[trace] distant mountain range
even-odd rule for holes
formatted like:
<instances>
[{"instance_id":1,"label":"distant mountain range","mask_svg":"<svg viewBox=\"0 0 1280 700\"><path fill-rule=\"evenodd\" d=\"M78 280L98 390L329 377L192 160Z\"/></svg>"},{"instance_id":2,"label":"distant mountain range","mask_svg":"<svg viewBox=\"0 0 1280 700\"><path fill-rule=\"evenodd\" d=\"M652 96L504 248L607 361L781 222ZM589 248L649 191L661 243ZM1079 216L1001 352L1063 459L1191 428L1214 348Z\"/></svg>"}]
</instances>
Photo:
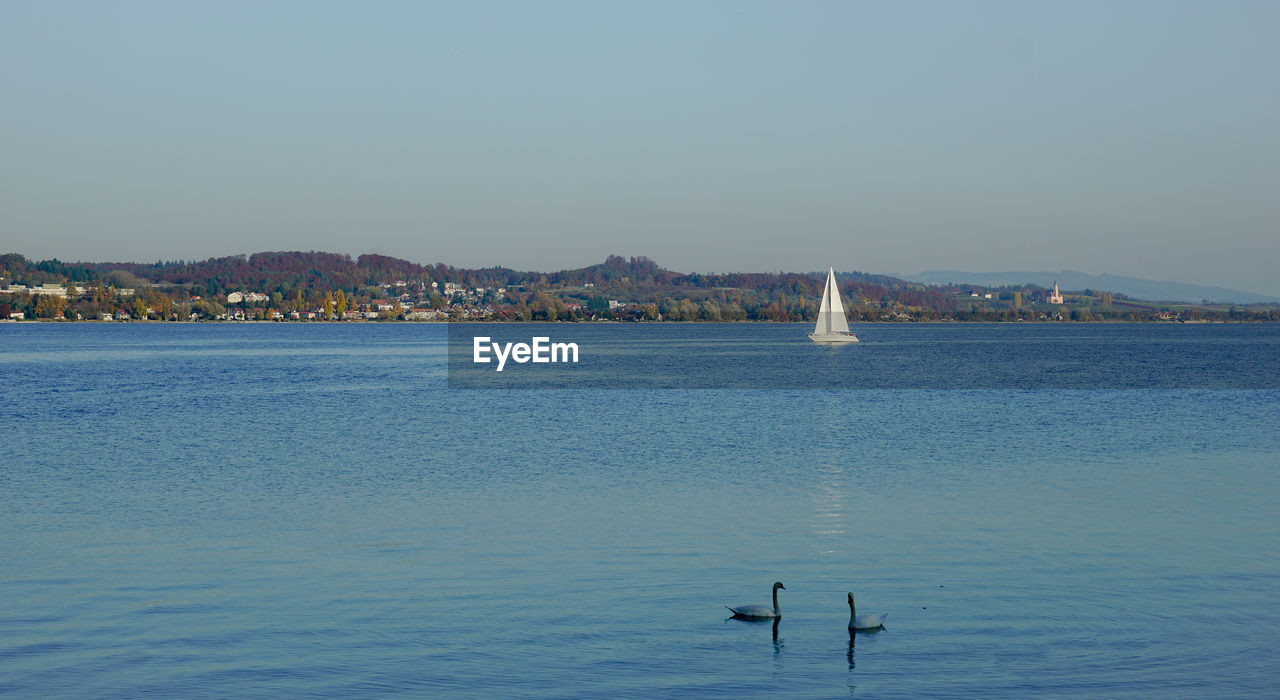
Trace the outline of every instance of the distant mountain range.
<instances>
[{"instance_id":1,"label":"distant mountain range","mask_svg":"<svg viewBox=\"0 0 1280 700\"><path fill-rule=\"evenodd\" d=\"M1067 270L1059 272L1036 271L986 272L968 272L952 270L923 271L913 275L894 275L902 279L932 285L968 284L996 287L1010 285L1035 285L1048 288L1056 282L1063 291L1089 289L1112 292L1143 300L1199 303L1206 299L1218 303L1279 303L1280 298L1240 290L1211 286L1205 286L1169 281L1160 281L1108 274L1096 275Z\"/></svg>"}]
</instances>

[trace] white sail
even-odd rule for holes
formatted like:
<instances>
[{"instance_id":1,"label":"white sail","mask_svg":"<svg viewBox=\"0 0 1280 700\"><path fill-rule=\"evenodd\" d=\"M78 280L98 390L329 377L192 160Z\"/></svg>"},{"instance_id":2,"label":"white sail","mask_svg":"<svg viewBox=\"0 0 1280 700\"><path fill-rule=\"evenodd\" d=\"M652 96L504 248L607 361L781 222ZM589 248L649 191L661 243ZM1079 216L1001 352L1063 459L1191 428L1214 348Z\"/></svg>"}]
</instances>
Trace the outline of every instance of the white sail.
<instances>
[{"instance_id":1,"label":"white sail","mask_svg":"<svg viewBox=\"0 0 1280 700\"><path fill-rule=\"evenodd\" d=\"M816 322L814 332L816 334L826 334L830 332L830 301L831 297L830 290L830 275L825 285Z\"/></svg>"},{"instance_id":2,"label":"white sail","mask_svg":"<svg viewBox=\"0 0 1280 700\"><path fill-rule=\"evenodd\" d=\"M814 331L809 337L816 342L857 342L856 337L850 332L834 274L833 268L829 268L829 274L826 282Z\"/></svg>"},{"instance_id":3,"label":"white sail","mask_svg":"<svg viewBox=\"0 0 1280 700\"><path fill-rule=\"evenodd\" d=\"M848 333L849 329L845 313L834 274L833 268L829 268L829 274L823 300L823 308L827 310L825 333Z\"/></svg>"}]
</instances>

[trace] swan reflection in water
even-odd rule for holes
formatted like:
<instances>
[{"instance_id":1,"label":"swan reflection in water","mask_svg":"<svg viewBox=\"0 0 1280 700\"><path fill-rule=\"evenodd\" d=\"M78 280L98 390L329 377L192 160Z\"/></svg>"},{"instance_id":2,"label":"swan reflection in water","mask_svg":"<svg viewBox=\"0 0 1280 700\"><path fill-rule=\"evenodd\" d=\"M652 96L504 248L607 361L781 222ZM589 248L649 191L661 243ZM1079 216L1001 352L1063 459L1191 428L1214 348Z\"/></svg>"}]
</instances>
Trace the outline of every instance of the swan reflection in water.
<instances>
[{"instance_id":1,"label":"swan reflection in water","mask_svg":"<svg viewBox=\"0 0 1280 700\"><path fill-rule=\"evenodd\" d=\"M778 643L778 631L781 618L753 618L736 615L732 615L724 619L727 623L730 620L752 625L761 625L770 624L772 631L773 642Z\"/></svg>"},{"instance_id":2,"label":"swan reflection in water","mask_svg":"<svg viewBox=\"0 0 1280 700\"><path fill-rule=\"evenodd\" d=\"M855 653L855 641L858 636L872 636L880 633L884 631L884 627L880 627L869 629L860 629L848 628L849 638L847 654L848 670L854 670L855 666L854 651Z\"/></svg>"},{"instance_id":3,"label":"swan reflection in water","mask_svg":"<svg viewBox=\"0 0 1280 700\"><path fill-rule=\"evenodd\" d=\"M772 639L774 646L775 656L780 653L785 644L785 640L780 640L778 635L779 629L780 617L770 618L755 618L743 617L736 614L726 618L726 622L733 620L747 624L758 625L770 624Z\"/></svg>"}]
</instances>

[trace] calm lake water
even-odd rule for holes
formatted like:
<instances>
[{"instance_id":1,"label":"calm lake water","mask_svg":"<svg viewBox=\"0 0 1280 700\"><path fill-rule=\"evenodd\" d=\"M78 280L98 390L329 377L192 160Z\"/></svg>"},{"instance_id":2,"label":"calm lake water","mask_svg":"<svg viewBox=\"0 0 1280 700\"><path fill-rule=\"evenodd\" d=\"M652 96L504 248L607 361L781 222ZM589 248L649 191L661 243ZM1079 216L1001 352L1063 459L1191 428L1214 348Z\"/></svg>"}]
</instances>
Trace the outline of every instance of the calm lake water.
<instances>
[{"instance_id":1,"label":"calm lake water","mask_svg":"<svg viewBox=\"0 0 1280 700\"><path fill-rule=\"evenodd\" d=\"M316 325L0 324L0 449L0 695L19 697L252 696L785 697L1274 696L1280 689L1275 631L1280 625L1280 393L1274 385L1280 329L1273 326L872 325L855 328L863 343L822 356L833 374L883 371L893 343L917 345L942 358L999 337L1003 363L1019 363L1066 342L1074 359L1148 353L1153 388L1034 389L806 388L575 390L449 390L445 327L436 324ZM816 353L801 325L610 326L601 333L670 338L691 365L729 339L747 349L746 363ZM773 581L785 582L779 626L726 619L724 604L767 603ZM889 612L887 630L849 638L847 591L856 592L860 612ZM1209 345L1233 388L1186 373ZM561 326L521 326L521 333L556 336ZM1259 388L1239 388L1239 376L1252 372Z\"/></svg>"}]
</instances>

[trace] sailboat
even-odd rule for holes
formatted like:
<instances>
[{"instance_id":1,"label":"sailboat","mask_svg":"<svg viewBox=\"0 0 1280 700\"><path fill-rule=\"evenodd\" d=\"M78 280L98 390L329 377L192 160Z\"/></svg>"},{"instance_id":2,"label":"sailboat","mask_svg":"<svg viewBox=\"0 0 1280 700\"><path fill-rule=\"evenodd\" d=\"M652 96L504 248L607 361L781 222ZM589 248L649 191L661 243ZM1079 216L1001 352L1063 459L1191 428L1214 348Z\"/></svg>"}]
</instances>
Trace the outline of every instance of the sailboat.
<instances>
[{"instance_id":1,"label":"sailboat","mask_svg":"<svg viewBox=\"0 0 1280 700\"><path fill-rule=\"evenodd\" d=\"M829 268L829 274L826 282L814 331L808 337L814 342L826 344L838 344L858 342L857 338L849 329L836 282L833 268Z\"/></svg>"}]
</instances>

